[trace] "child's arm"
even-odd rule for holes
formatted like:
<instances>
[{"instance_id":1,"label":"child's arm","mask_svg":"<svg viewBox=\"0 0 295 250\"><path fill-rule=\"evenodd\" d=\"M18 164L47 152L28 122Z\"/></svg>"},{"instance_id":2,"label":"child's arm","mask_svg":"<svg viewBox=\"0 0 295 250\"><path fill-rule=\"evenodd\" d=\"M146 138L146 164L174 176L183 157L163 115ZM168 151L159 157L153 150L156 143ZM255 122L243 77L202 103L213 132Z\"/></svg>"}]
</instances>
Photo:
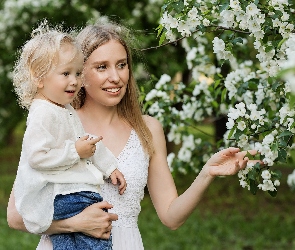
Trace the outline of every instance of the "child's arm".
<instances>
[{"instance_id":1,"label":"child's arm","mask_svg":"<svg viewBox=\"0 0 295 250\"><path fill-rule=\"evenodd\" d=\"M126 181L122 173L117 169L115 170L111 173L110 178L112 182L113 185L117 185L118 183L119 187L119 193L122 195L126 189L127 185Z\"/></svg>"},{"instance_id":2,"label":"child's arm","mask_svg":"<svg viewBox=\"0 0 295 250\"><path fill-rule=\"evenodd\" d=\"M117 159L115 157L104 145L101 140L100 142L96 143L96 149L95 153L91 158L91 160L96 167L107 177L109 177L114 170L117 169L118 165Z\"/></svg>"},{"instance_id":3,"label":"child's arm","mask_svg":"<svg viewBox=\"0 0 295 250\"><path fill-rule=\"evenodd\" d=\"M26 153L27 161L31 168L42 171L51 171L60 170L62 171L67 169L80 160L80 158L75 147L76 138L70 138L75 140L69 140L67 134L72 133L68 130L73 129L61 125L61 119L56 112L47 108L47 106L40 105L29 113L27 121L27 126L23 140L23 149Z\"/></svg>"}]
</instances>

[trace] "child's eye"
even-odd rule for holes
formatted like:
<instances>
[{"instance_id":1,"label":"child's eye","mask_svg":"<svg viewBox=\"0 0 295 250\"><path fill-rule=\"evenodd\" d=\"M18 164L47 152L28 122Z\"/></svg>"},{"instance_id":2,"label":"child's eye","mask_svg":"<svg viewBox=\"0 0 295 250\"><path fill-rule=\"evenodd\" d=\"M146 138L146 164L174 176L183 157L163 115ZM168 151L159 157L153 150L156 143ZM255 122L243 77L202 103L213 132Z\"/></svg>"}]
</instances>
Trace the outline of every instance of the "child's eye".
<instances>
[{"instance_id":1,"label":"child's eye","mask_svg":"<svg viewBox=\"0 0 295 250\"><path fill-rule=\"evenodd\" d=\"M67 72L64 72L62 74L65 76L67 76L71 73Z\"/></svg>"},{"instance_id":2,"label":"child's eye","mask_svg":"<svg viewBox=\"0 0 295 250\"><path fill-rule=\"evenodd\" d=\"M82 72L77 72L76 75L78 77L80 77L82 74Z\"/></svg>"},{"instance_id":3,"label":"child's eye","mask_svg":"<svg viewBox=\"0 0 295 250\"><path fill-rule=\"evenodd\" d=\"M118 64L118 68L122 69L128 64L124 62L125 63L120 63Z\"/></svg>"}]
</instances>

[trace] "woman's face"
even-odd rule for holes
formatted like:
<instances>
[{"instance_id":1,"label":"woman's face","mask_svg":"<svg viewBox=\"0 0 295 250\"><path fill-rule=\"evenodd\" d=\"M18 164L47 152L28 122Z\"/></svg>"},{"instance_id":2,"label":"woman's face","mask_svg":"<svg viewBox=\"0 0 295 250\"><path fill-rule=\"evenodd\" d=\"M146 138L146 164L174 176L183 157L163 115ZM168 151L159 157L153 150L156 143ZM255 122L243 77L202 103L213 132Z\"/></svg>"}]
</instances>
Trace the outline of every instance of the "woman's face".
<instances>
[{"instance_id":1,"label":"woman's face","mask_svg":"<svg viewBox=\"0 0 295 250\"><path fill-rule=\"evenodd\" d=\"M127 61L127 53L125 49L122 44L115 40L110 40L110 41L95 49L84 64L84 84L86 92L86 101L93 101L102 105L107 106L114 106L118 104L122 99L125 94L129 78L129 69Z\"/></svg>"}]
</instances>

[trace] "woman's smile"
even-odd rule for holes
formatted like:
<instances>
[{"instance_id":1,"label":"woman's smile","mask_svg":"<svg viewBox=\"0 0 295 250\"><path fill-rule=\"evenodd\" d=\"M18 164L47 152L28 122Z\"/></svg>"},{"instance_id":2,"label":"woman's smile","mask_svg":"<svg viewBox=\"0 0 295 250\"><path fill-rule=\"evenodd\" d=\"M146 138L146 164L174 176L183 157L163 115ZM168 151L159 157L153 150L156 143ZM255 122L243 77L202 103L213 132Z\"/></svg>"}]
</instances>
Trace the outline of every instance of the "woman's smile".
<instances>
[{"instance_id":1,"label":"woman's smile","mask_svg":"<svg viewBox=\"0 0 295 250\"><path fill-rule=\"evenodd\" d=\"M121 89L121 87L117 87L115 88L103 88L104 91L111 93L118 93Z\"/></svg>"}]
</instances>

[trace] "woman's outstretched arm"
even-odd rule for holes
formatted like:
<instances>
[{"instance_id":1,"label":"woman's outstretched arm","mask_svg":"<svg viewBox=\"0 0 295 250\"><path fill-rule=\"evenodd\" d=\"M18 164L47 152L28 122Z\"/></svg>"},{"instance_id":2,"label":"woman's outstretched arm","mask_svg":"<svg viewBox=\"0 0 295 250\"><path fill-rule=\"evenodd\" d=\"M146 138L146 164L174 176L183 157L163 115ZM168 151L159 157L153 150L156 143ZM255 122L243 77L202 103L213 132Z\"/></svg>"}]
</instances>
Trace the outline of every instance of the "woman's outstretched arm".
<instances>
[{"instance_id":1,"label":"woman's outstretched arm","mask_svg":"<svg viewBox=\"0 0 295 250\"><path fill-rule=\"evenodd\" d=\"M168 166L167 160L166 143L164 133L161 124L155 119L151 117L145 117L146 122L152 133L154 142L155 152L151 158L149 167L148 188L153 204L162 223L173 230L182 225L194 210L200 201L205 191L216 176L225 175L234 175L241 169L245 168L248 160L248 158L244 158L246 152L239 152L239 148L229 148L221 151L213 155L208 161L202 169L191 185L184 193L179 196L177 192L176 187Z\"/></svg>"},{"instance_id":2,"label":"woman's outstretched arm","mask_svg":"<svg viewBox=\"0 0 295 250\"><path fill-rule=\"evenodd\" d=\"M119 218L116 214L104 212L102 209L104 208L109 209L113 206L105 201L102 202L93 204L82 211L82 212L75 216L67 219L54 221L52 223L48 230L43 233L46 234L52 234L63 233L80 232L97 238L108 239L110 236L110 232L112 227L111 223ZM14 191L13 188L8 202L7 213L7 221L10 228L26 232L28 232L20 215L17 210L15 204Z\"/></svg>"}]
</instances>

